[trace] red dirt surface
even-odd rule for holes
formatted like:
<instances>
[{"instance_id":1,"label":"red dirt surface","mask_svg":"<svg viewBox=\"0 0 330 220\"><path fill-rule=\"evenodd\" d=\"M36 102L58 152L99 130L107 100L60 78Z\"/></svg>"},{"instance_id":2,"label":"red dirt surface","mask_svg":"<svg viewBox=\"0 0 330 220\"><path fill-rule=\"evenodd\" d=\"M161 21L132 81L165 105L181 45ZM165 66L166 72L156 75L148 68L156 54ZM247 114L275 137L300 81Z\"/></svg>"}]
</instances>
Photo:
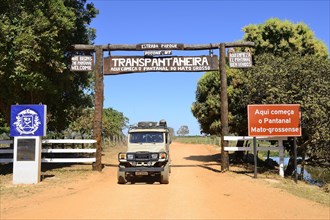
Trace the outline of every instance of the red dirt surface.
<instances>
[{"instance_id":1,"label":"red dirt surface","mask_svg":"<svg viewBox=\"0 0 330 220\"><path fill-rule=\"evenodd\" d=\"M110 163L106 165L103 171L93 173L85 179L56 186L52 186L51 190L45 190L23 198L11 199L1 198L1 206L0 219L330 219L330 208L314 202L294 196L286 192L254 179L249 176L230 172L220 173L219 158L212 156L218 153L213 147L205 145L194 145L175 143L171 145L172 169L169 185L162 185L147 178L138 180L133 184L117 185L117 167L116 154L109 159Z\"/></svg>"}]
</instances>

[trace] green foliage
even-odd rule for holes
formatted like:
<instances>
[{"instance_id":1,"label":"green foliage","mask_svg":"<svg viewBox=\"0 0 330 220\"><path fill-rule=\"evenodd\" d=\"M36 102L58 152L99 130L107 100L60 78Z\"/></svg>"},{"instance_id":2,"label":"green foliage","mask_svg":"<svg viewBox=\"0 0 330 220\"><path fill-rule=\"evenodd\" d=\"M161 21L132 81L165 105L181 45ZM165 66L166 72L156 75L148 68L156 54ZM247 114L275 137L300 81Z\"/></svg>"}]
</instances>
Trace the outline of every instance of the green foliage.
<instances>
[{"instance_id":1,"label":"green foliage","mask_svg":"<svg viewBox=\"0 0 330 220\"><path fill-rule=\"evenodd\" d=\"M93 126L94 112L92 109L88 108L84 109L82 109L77 116L77 118L70 123L69 127L70 131L72 131L79 132L81 135L82 136L92 137Z\"/></svg>"},{"instance_id":2,"label":"green foliage","mask_svg":"<svg viewBox=\"0 0 330 220\"><path fill-rule=\"evenodd\" d=\"M183 125L178 129L177 134L181 136L185 136L185 135L189 134L189 129L187 125Z\"/></svg>"},{"instance_id":3,"label":"green foliage","mask_svg":"<svg viewBox=\"0 0 330 220\"><path fill-rule=\"evenodd\" d=\"M92 106L91 95L85 92L90 90L92 86L91 81L92 73L75 73L71 72L66 68L69 54L68 49L70 45L80 43L91 43L95 36L95 31L88 27L92 18L96 17L97 12L92 4L86 4L86 0L49 0L45 1L23 0L2 0L0 4L0 85L0 111L4 116L5 121L9 123L10 105L17 103L22 104L37 104L42 103L48 105L49 119L48 126L50 130L60 130L64 129L80 110L78 109Z\"/></svg>"},{"instance_id":4,"label":"green foliage","mask_svg":"<svg viewBox=\"0 0 330 220\"><path fill-rule=\"evenodd\" d=\"M330 69L327 49L322 42L316 40L311 30L304 24L295 25L287 21L282 22L277 19L269 19L265 24L248 26L243 29L247 32L243 40L251 40L256 43L253 67L248 69L226 69L228 80L229 118L230 132L239 135L247 135L247 104L287 104L296 103L302 106L302 119L303 137L299 139L299 144L310 157L316 157L325 161L330 161L330 135L329 131L330 123L329 113L330 109ZM207 72L200 80L197 85L196 100L192 106L192 112L199 122L203 132L209 134L220 135L220 84L218 72ZM288 40L291 44L285 44ZM295 45L291 42L299 42Z\"/></svg>"},{"instance_id":5,"label":"green foliage","mask_svg":"<svg viewBox=\"0 0 330 220\"><path fill-rule=\"evenodd\" d=\"M221 124L220 118L221 116L220 95L220 75L218 71L211 71L207 72L202 76L197 85L196 96L196 101L192 105L191 110L193 114L197 119L200 125L202 133L220 136ZM233 86L244 83L245 77L237 77L241 72L236 69L231 69L226 66L226 70L228 77L228 83L230 84L228 87L228 93L239 93L245 95L247 91L235 90ZM229 118L234 120L232 114L229 114ZM237 120L237 118L234 119Z\"/></svg>"},{"instance_id":6,"label":"green foliage","mask_svg":"<svg viewBox=\"0 0 330 220\"><path fill-rule=\"evenodd\" d=\"M129 122L128 118L123 115L123 113L117 111L111 108L108 108L103 110L102 128L103 134L106 137L120 136L123 135L123 129L128 128L128 122Z\"/></svg>"},{"instance_id":7,"label":"green foliage","mask_svg":"<svg viewBox=\"0 0 330 220\"><path fill-rule=\"evenodd\" d=\"M10 129L8 125L5 121L2 115L1 114L0 112L0 134L6 133L4 134L9 134Z\"/></svg>"},{"instance_id":8,"label":"green foliage","mask_svg":"<svg viewBox=\"0 0 330 220\"><path fill-rule=\"evenodd\" d=\"M102 124L102 133L103 137L109 137L111 138L115 136L122 136L123 134L123 129L128 128L128 118L123 115L123 113L117 111L111 108L105 108L107 109L103 109ZM84 109L80 114L80 116L73 121L70 125L69 129L71 130L69 131L74 131L78 132L82 135L88 136L90 137L92 136L93 126L94 114L94 110L90 109Z\"/></svg>"},{"instance_id":9,"label":"green foliage","mask_svg":"<svg viewBox=\"0 0 330 220\"><path fill-rule=\"evenodd\" d=\"M200 125L202 132L208 134L214 134L219 135L221 123L220 122L220 76L218 72L211 71L213 72L207 72L202 76L197 85L196 96L196 101L192 105L191 110L194 116L198 121Z\"/></svg>"},{"instance_id":10,"label":"green foliage","mask_svg":"<svg viewBox=\"0 0 330 220\"><path fill-rule=\"evenodd\" d=\"M252 24L244 27L243 30L245 32L244 39L246 41L251 41L255 43L255 45L252 49L255 55L266 53L271 53L277 56L282 56L286 53L297 53L301 55L317 55L326 58L328 57L328 51L324 43L316 39L313 32L306 24L302 23L295 24L287 20L283 21L277 18L271 18L263 24L253 25Z\"/></svg>"},{"instance_id":11,"label":"green foliage","mask_svg":"<svg viewBox=\"0 0 330 220\"><path fill-rule=\"evenodd\" d=\"M206 144L215 145L219 146L220 144L220 138L216 136L176 136L173 140L176 142L184 143L189 144Z\"/></svg>"},{"instance_id":12,"label":"green foliage","mask_svg":"<svg viewBox=\"0 0 330 220\"><path fill-rule=\"evenodd\" d=\"M231 122L231 126L232 132L240 132L247 128L247 124L245 120L240 124L235 122L247 117L246 110L247 103L252 104L300 104L302 111L302 136L298 145L307 145L307 153L311 156L313 155L330 161L330 132L329 134L330 120L329 116L330 108L330 98L329 94L330 88L330 63L328 59L312 56L288 55L284 57L277 57L270 54L264 54L255 57L256 62L254 67L250 69L246 69L243 73L248 83L240 84L235 85L233 90L249 91L249 97L242 93L238 92L230 94L231 111L235 118Z\"/></svg>"}]
</instances>

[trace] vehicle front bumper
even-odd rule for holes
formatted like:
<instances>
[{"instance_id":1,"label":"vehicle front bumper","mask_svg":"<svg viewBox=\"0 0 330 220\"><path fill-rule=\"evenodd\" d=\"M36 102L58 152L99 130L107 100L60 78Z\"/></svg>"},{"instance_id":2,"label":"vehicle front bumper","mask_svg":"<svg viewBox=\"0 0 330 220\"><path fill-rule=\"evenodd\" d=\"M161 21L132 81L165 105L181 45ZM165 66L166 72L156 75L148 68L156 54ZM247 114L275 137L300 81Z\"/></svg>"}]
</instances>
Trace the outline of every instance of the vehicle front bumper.
<instances>
[{"instance_id":1,"label":"vehicle front bumper","mask_svg":"<svg viewBox=\"0 0 330 220\"><path fill-rule=\"evenodd\" d=\"M160 172L164 171L164 167L146 167L142 166L134 167L120 167L119 165L119 171L122 172Z\"/></svg>"}]
</instances>

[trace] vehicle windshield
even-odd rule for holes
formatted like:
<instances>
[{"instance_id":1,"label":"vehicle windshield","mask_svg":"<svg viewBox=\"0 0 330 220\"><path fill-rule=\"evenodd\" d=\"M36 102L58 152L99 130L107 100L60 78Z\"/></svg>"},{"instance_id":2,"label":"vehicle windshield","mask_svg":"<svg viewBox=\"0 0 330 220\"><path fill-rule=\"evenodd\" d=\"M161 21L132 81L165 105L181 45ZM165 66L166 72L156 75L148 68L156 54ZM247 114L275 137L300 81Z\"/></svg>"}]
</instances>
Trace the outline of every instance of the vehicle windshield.
<instances>
[{"instance_id":1,"label":"vehicle windshield","mask_svg":"<svg viewBox=\"0 0 330 220\"><path fill-rule=\"evenodd\" d=\"M130 143L163 143L163 133L157 132L132 132L134 133L130 133Z\"/></svg>"}]
</instances>

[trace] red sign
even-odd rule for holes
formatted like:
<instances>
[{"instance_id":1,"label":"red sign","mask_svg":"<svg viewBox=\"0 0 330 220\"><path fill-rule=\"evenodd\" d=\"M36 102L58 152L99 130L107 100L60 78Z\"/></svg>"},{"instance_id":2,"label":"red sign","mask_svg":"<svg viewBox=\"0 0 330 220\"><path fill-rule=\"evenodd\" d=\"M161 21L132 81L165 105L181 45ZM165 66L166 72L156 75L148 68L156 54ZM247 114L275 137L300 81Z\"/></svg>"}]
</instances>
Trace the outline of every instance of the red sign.
<instances>
[{"instance_id":1,"label":"red sign","mask_svg":"<svg viewBox=\"0 0 330 220\"><path fill-rule=\"evenodd\" d=\"M301 132L300 117L301 119L300 104L272 104L268 105L267 104L263 105L248 105L248 132L249 136L301 136Z\"/></svg>"}]
</instances>

